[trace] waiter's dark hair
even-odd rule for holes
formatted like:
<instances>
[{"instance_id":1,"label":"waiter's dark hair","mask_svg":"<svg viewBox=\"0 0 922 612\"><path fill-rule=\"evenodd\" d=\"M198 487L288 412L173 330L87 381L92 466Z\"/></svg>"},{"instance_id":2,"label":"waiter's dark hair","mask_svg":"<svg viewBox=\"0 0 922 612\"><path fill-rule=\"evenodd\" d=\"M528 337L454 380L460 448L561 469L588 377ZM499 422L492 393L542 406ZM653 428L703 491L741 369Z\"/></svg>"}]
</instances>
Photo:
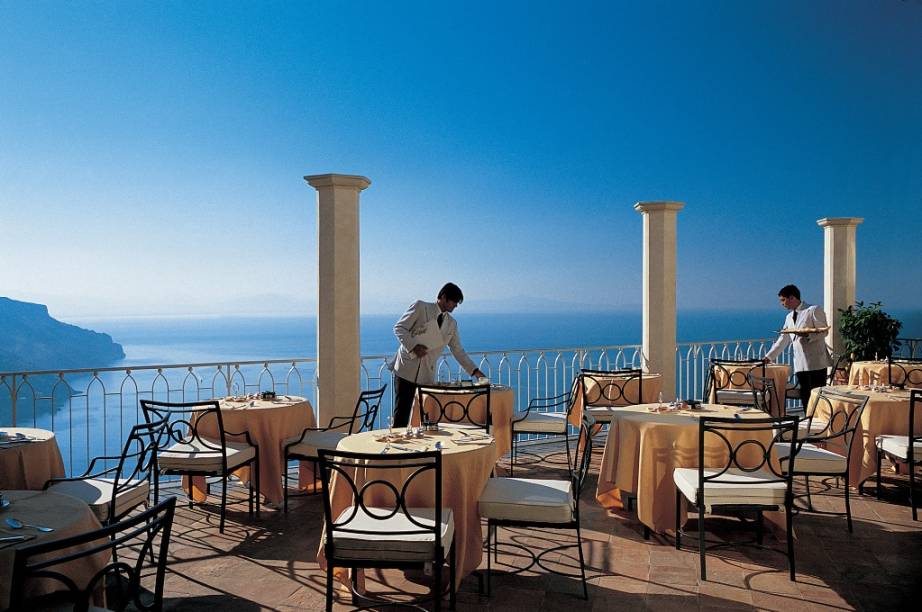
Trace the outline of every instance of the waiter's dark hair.
<instances>
[{"instance_id":1,"label":"waiter's dark hair","mask_svg":"<svg viewBox=\"0 0 922 612\"><path fill-rule=\"evenodd\" d=\"M778 293L779 297L793 297L799 300L801 299L801 295L800 291L796 285L790 284L783 287Z\"/></svg>"},{"instance_id":2,"label":"waiter's dark hair","mask_svg":"<svg viewBox=\"0 0 922 612\"><path fill-rule=\"evenodd\" d=\"M448 282L439 291L437 298L445 297L449 300L461 304L463 301L463 294L460 288L456 285L454 283Z\"/></svg>"}]
</instances>

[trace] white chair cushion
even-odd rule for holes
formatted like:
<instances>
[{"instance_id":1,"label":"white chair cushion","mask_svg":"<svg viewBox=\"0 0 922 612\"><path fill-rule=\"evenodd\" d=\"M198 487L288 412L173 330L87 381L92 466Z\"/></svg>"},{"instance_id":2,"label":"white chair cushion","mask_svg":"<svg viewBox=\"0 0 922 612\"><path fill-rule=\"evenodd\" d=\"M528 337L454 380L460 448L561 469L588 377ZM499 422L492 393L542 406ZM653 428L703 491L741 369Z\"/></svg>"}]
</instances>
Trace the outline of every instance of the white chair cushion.
<instances>
[{"instance_id":1,"label":"white chair cushion","mask_svg":"<svg viewBox=\"0 0 922 612\"><path fill-rule=\"evenodd\" d=\"M909 460L909 437L905 435L881 435L874 438L877 448L894 456L900 457L905 460ZM913 446L914 460L922 461L922 443L916 442Z\"/></svg>"},{"instance_id":2,"label":"white chair cushion","mask_svg":"<svg viewBox=\"0 0 922 612\"><path fill-rule=\"evenodd\" d=\"M206 447L198 438L174 444L168 448L159 450L157 454L158 465L160 469L220 472L221 468L221 451ZM227 466L230 470L246 463L255 457L255 447L242 442L226 442ZM209 445L218 445L221 443L209 441Z\"/></svg>"},{"instance_id":3,"label":"white chair cushion","mask_svg":"<svg viewBox=\"0 0 922 612\"><path fill-rule=\"evenodd\" d=\"M114 486L114 479L87 479L61 482L51 485L50 490L77 498L85 502L101 522L109 521L109 504L112 498ZM149 484L147 480L135 480L125 483L128 487L122 489L116 499L115 510L116 516L120 516L124 513L147 501L149 493Z\"/></svg>"},{"instance_id":4,"label":"white chair cushion","mask_svg":"<svg viewBox=\"0 0 922 612\"><path fill-rule=\"evenodd\" d=\"M766 470L747 472L731 467L717 479L705 482L704 500L707 512L712 506L727 505L770 505L783 506L785 498L786 486L784 482L765 482L778 478ZM675 468L674 473L674 482L684 496L696 504L700 498L698 488L698 468ZM718 473L719 469L704 468L705 476L712 476Z\"/></svg>"},{"instance_id":5,"label":"white chair cushion","mask_svg":"<svg viewBox=\"0 0 922 612\"><path fill-rule=\"evenodd\" d=\"M542 433L557 433L562 434L567 432L567 426L566 413L543 413L531 411L524 420L512 423L513 432ZM522 418L524 413L517 413L513 418L516 420Z\"/></svg>"},{"instance_id":6,"label":"white chair cushion","mask_svg":"<svg viewBox=\"0 0 922 612\"><path fill-rule=\"evenodd\" d=\"M794 467L795 473L826 474L842 474L848 469L846 457L811 444L803 444L795 456ZM791 449L791 443L775 443L776 454L781 462L782 469L786 472Z\"/></svg>"},{"instance_id":7,"label":"white chair cushion","mask_svg":"<svg viewBox=\"0 0 922 612\"><path fill-rule=\"evenodd\" d=\"M306 457L318 457L318 449L335 450L341 440L345 438L348 434L347 432L337 431L310 431L304 436L304 440L288 449L288 454ZM285 444L287 445L297 441L301 436L297 436L286 440Z\"/></svg>"},{"instance_id":8,"label":"white chair cushion","mask_svg":"<svg viewBox=\"0 0 922 612\"><path fill-rule=\"evenodd\" d=\"M500 477L489 479L478 502L481 517L491 519L543 523L566 523L574 520L574 501L571 491L571 482L567 480L547 480Z\"/></svg>"},{"instance_id":9,"label":"white chair cushion","mask_svg":"<svg viewBox=\"0 0 922 612\"><path fill-rule=\"evenodd\" d=\"M754 401L752 390L738 389L722 389L716 391L716 403L720 404L739 405L752 405Z\"/></svg>"},{"instance_id":10,"label":"white chair cushion","mask_svg":"<svg viewBox=\"0 0 922 612\"><path fill-rule=\"evenodd\" d=\"M434 541L432 533L401 534L393 532L421 529L418 525L413 524L403 512L399 510L391 517L381 520L374 518L360 508L350 506L340 514L334 523L344 523L343 528L371 531L375 533L345 533L333 530L333 538L336 557L354 560L424 561L434 559ZM442 508L440 537L441 543L447 557L453 539L454 529L453 514L451 508ZM407 509L415 520L427 526L435 525L435 508L411 508ZM389 509L371 507L370 511L376 515L384 515L393 511ZM356 517L348 520L354 511Z\"/></svg>"},{"instance_id":11,"label":"white chair cushion","mask_svg":"<svg viewBox=\"0 0 922 612\"><path fill-rule=\"evenodd\" d=\"M593 406L584 411L588 414L597 422L600 423L610 423L614 417L627 406Z\"/></svg>"},{"instance_id":12,"label":"white chair cushion","mask_svg":"<svg viewBox=\"0 0 922 612\"><path fill-rule=\"evenodd\" d=\"M828 421L820 419L801 419L798 424L798 431L797 436L798 440L803 440L811 436L823 434L827 430ZM791 442L791 437L790 433L785 432L781 439L787 442Z\"/></svg>"}]
</instances>

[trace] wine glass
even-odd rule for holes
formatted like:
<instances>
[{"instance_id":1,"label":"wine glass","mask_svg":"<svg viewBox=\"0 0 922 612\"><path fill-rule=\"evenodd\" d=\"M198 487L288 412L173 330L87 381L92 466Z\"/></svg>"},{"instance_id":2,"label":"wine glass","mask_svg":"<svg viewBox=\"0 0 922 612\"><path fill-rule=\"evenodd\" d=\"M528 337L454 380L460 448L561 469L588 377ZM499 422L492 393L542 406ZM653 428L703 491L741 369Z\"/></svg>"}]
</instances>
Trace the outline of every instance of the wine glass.
<instances>
[{"instance_id":1,"label":"wine glass","mask_svg":"<svg viewBox=\"0 0 922 612\"><path fill-rule=\"evenodd\" d=\"M392 413L388 417L388 436L389 438L393 436L393 428L394 418Z\"/></svg>"},{"instance_id":2,"label":"wine glass","mask_svg":"<svg viewBox=\"0 0 922 612\"><path fill-rule=\"evenodd\" d=\"M236 399L239 395L239 383L235 382L233 384L233 395Z\"/></svg>"}]
</instances>

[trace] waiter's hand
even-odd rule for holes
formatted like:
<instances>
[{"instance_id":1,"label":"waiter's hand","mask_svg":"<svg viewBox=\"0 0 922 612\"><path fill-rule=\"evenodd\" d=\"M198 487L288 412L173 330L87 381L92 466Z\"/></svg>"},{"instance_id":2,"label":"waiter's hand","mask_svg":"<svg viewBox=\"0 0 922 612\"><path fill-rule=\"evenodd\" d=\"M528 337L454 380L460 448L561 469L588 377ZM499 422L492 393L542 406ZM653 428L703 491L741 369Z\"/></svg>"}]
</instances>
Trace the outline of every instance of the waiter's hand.
<instances>
[{"instance_id":1,"label":"waiter's hand","mask_svg":"<svg viewBox=\"0 0 922 612\"><path fill-rule=\"evenodd\" d=\"M768 358L768 357L764 357L762 361L766 365L771 363L771 359Z\"/></svg>"},{"instance_id":2,"label":"waiter's hand","mask_svg":"<svg viewBox=\"0 0 922 612\"><path fill-rule=\"evenodd\" d=\"M426 346L418 344L411 350L415 355L420 358L425 357L428 351Z\"/></svg>"},{"instance_id":3,"label":"waiter's hand","mask_svg":"<svg viewBox=\"0 0 922 612\"><path fill-rule=\"evenodd\" d=\"M484 378L485 376L482 371L477 368L475 368L471 373L472 378L473 377L480 378Z\"/></svg>"}]
</instances>

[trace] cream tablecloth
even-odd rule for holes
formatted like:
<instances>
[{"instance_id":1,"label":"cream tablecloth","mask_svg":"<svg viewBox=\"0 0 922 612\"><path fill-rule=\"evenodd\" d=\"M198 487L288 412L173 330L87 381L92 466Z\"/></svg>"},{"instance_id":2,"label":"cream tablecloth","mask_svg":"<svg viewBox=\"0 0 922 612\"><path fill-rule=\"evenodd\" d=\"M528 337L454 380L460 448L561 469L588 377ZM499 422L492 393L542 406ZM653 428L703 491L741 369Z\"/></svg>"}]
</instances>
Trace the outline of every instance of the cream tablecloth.
<instances>
[{"instance_id":1,"label":"cream tablecloth","mask_svg":"<svg viewBox=\"0 0 922 612\"><path fill-rule=\"evenodd\" d=\"M515 398L513 389L505 386L492 385L490 393L490 408L493 427L491 431L495 438L496 444L496 458L498 459L511 450L511 423L514 416L514 404ZM479 397L470 408L469 413L474 421L483 422L485 409L485 400ZM414 402L414 408L412 412L411 423L414 427L419 426L420 422L419 412ZM429 414L427 405L427 415Z\"/></svg>"},{"instance_id":2,"label":"cream tablecloth","mask_svg":"<svg viewBox=\"0 0 922 612\"><path fill-rule=\"evenodd\" d=\"M37 543L56 540L99 529L101 525L87 505L76 498L47 491L3 491L4 498L11 502L10 506L0 514L0 519L14 517L26 523L52 527L56 530L50 533L44 533L28 528L13 530L0 521L0 537L19 535L35 536L32 540L0 548L0 609L6 608L9 604L13 560L16 548ZM109 562L111 552L107 549L94 555L75 560L55 568L70 577L81 587L85 587L93 576ZM36 597L62 588L59 582L47 580L33 580L26 586L26 597ZM103 604L104 593L100 592L99 596L95 597L97 604ZM64 552L56 552L53 557L63 556ZM77 548L67 550L73 552L81 549Z\"/></svg>"},{"instance_id":3,"label":"cream tablecloth","mask_svg":"<svg viewBox=\"0 0 922 612\"><path fill-rule=\"evenodd\" d=\"M849 375L848 385L889 385L888 361L857 361L852 364ZM915 372L916 368L922 370L922 364L901 364L903 367L893 366L893 385L902 384L908 371L911 380L906 384L906 388L922 388L922 372Z\"/></svg>"},{"instance_id":4,"label":"cream tablecloth","mask_svg":"<svg viewBox=\"0 0 922 612\"><path fill-rule=\"evenodd\" d=\"M282 476L287 466L283 458L285 440L298 435L307 427L314 427L315 418L311 404L308 400L297 396L281 396L274 400L250 400L237 402L222 398L220 403L225 432L248 432L252 441L259 446L259 471L261 492L265 499L279 505L283 500ZM195 477L193 481L193 497L198 500L203 500L207 489L203 478ZM244 482L249 482L249 468L243 468L234 473ZM304 472L312 472L312 464L304 462L301 467ZM228 436L229 440L245 441L243 436ZM212 433L207 428L203 427L200 432L206 436ZM214 423L214 419L209 419L208 424ZM307 478L307 483L313 478Z\"/></svg>"},{"instance_id":5,"label":"cream tablecloth","mask_svg":"<svg viewBox=\"0 0 922 612\"><path fill-rule=\"evenodd\" d=\"M852 385L831 387L832 388L870 397L868 403L857 426L849 463L849 486L858 487L863 481L876 473L877 465L877 457L875 437L884 434L908 435L909 392L905 390L895 390L888 392L879 392L864 390ZM817 404L818 389L814 389L811 395L809 414L815 414L815 418L828 420L830 410L841 410L841 404L833 401L831 409L825 403ZM915 426L917 434L922 434L922 423L917 422Z\"/></svg>"},{"instance_id":6,"label":"cream tablecloth","mask_svg":"<svg viewBox=\"0 0 922 612\"><path fill-rule=\"evenodd\" d=\"M588 385L587 394L593 406L629 406L624 398L635 399L638 395L636 386L641 382L635 378L628 381L618 398L612 399L605 397L603 391L598 389L599 381L603 380L602 376L594 375L590 378L584 378ZM643 374L642 381L642 403L651 403L656 402L662 389L662 378L660 374L654 373L652 374ZM569 420L572 425L576 427L580 426L584 409L583 390L579 383L574 389L576 396ZM625 378L622 376L613 376L613 378ZM593 399L598 396L598 400Z\"/></svg>"},{"instance_id":7,"label":"cream tablecloth","mask_svg":"<svg viewBox=\"0 0 922 612\"><path fill-rule=\"evenodd\" d=\"M48 479L65 476L63 460L53 432L41 429L16 427L0 429L7 436L0 435L0 491L10 489L41 490ZM17 434L24 436L25 440L19 441Z\"/></svg>"},{"instance_id":8,"label":"cream tablecloth","mask_svg":"<svg viewBox=\"0 0 922 612\"><path fill-rule=\"evenodd\" d=\"M481 564L483 545L478 500L494 467L496 455L495 442L491 440L482 443L464 444L468 436L461 434L459 429L443 425L439 432L427 433L424 438L402 439L392 443L416 451L433 450L436 440L442 443L442 506L452 509L455 526L455 540L457 560L456 589L463 578L475 570ZM385 448L384 429L348 436L339 444L339 449L345 451L378 454ZM432 480L419 477L408 493L408 506L430 507L434 505ZM347 485L342 487L334 475L332 486L332 513L337 516L352 503L352 492ZM360 487L365 481L386 476L389 480L397 475L395 470L388 470L386 474L358 474L355 483ZM322 569L327 569L322 537L317 559ZM393 495L376 487L382 495L381 504L393 503ZM346 570L338 570L337 575L341 582L347 583ZM390 448L388 457L404 452ZM403 479L408 474L401 474L398 478ZM393 482L399 486L402 482Z\"/></svg>"},{"instance_id":9,"label":"cream tablecloth","mask_svg":"<svg viewBox=\"0 0 922 612\"><path fill-rule=\"evenodd\" d=\"M741 418L765 418L764 413L753 411L740 412L740 408L710 404L704 404L701 410L663 413L649 412L648 408L656 404L628 407L617 413L611 423L601 461L596 497L603 506L609 508L623 508L622 492L636 495L638 519L656 533L674 532L675 518L675 486L673 478L674 468L696 467L698 462L699 417L731 417L739 411ZM710 458L709 465L726 465L726 446L714 444L713 452L708 441L706 460ZM733 435L728 436L732 443L738 443L754 433L739 432L737 440ZM757 432L766 446L771 441L771 432ZM683 504L682 521L687 517ZM708 436L708 440L716 440L716 436ZM743 456L742 461L751 460Z\"/></svg>"}]
</instances>

